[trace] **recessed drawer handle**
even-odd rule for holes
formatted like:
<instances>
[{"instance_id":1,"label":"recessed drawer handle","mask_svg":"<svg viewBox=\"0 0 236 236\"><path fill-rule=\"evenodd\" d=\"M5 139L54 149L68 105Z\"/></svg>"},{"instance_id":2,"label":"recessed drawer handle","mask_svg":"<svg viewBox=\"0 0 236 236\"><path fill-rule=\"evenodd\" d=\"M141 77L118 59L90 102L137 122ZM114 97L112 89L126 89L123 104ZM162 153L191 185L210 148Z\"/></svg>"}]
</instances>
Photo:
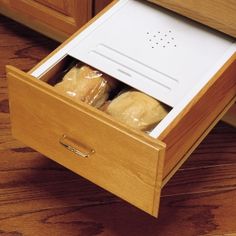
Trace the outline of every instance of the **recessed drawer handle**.
<instances>
[{"instance_id":1,"label":"recessed drawer handle","mask_svg":"<svg viewBox=\"0 0 236 236\"><path fill-rule=\"evenodd\" d=\"M78 146L78 145L74 143L74 145L72 142L73 142L72 139L68 138L67 135L63 134L59 141L59 143L70 151L79 156L79 157L86 158L90 157L91 155L95 153L95 150L92 149L88 151L81 151L76 147L74 146ZM82 145L79 145L85 149L89 149L87 148ZM72 143L73 144L69 144L71 143Z\"/></svg>"}]
</instances>

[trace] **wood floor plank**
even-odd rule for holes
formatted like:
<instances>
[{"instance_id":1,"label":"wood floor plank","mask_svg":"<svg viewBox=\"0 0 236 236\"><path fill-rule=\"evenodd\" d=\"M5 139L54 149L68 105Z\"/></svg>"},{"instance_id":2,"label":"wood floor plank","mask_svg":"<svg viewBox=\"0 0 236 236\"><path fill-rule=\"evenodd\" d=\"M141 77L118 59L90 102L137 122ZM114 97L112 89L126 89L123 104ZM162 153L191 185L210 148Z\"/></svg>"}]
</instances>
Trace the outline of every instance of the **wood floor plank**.
<instances>
[{"instance_id":1,"label":"wood floor plank","mask_svg":"<svg viewBox=\"0 0 236 236\"><path fill-rule=\"evenodd\" d=\"M162 190L162 196L186 194L208 192L221 190L236 189L236 163L232 164L216 166L208 166L200 168L196 168L183 170L178 171L173 179L169 182L167 187Z\"/></svg>"},{"instance_id":2,"label":"wood floor plank","mask_svg":"<svg viewBox=\"0 0 236 236\"><path fill-rule=\"evenodd\" d=\"M38 62L50 52L58 46L58 43L48 39L45 37L19 24L17 24L13 21L6 18L0 15L0 35L1 33L0 42L0 78L3 78L5 75L5 65L10 64L18 67L25 71L30 70Z\"/></svg>"},{"instance_id":3,"label":"wood floor plank","mask_svg":"<svg viewBox=\"0 0 236 236\"><path fill-rule=\"evenodd\" d=\"M213 129L204 141L200 144L199 148L195 150L191 157L185 164L181 169L194 168L200 168L203 166L216 166L228 164L235 164L236 160L236 129L231 126L226 124L220 121L217 126Z\"/></svg>"},{"instance_id":4,"label":"wood floor plank","mask_svg":"<svg viewBox=\"0 0 236 236\"><path fill-rule=\"evenodd\" d=\"M235 222L236 214L236 209L231 206L236 204L236 189L229 191L221 191L214 193L207 193L164 198L161 204L160 218L157 220L151 217L126 203L120 202L92 203L88 205L76 207L62 207L55 209L38 210L14 212L8 212L5 216L0 218L1 231L6 233L15 232L21 235L81 235L85 236L90 235L142 236L146 235L151 236L173 236L220 235L230 234L235 236L236 230L236 226ZM24 221L24 224L19 223Z\"/></svg>"}]
</instances>

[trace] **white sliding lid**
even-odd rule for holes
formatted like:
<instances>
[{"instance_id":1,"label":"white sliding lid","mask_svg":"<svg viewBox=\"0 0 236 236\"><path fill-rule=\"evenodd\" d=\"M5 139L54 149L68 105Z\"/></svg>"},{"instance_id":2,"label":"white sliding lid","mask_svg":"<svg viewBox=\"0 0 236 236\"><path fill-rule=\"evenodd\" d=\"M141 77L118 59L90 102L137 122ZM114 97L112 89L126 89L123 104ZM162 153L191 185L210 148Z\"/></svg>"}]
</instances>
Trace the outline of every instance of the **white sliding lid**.
<instances>
[{"instance_id":1,"label":"white sliding lid","mask_svg":"<svg viewBox=\"0 0 236 236\"><path fill-rule=\"evenodd\" d=\"M106 73L131 86L144 92L169 105L174 107L199 81L210 79L204 76L222 58L225 53L234 52L235 48L234 39L203 26L185 18L144 1L132 0L121 0L96 21L82 32L76 39L76 46L71 49L68 54Z\"/></svg>"}]
</instances>

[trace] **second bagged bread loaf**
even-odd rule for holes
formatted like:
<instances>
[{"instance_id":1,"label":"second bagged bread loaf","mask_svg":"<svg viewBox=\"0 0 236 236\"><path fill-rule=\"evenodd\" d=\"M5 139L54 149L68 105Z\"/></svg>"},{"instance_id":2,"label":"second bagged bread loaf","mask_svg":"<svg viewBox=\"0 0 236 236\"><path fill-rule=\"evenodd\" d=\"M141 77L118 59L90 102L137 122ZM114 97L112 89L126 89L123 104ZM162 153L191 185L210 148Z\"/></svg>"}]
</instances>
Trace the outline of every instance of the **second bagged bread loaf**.
<instances>
[{"instance_id":1,"label":"second bagged bread loaf","mask_svg":"<svg viewBox=\"0 0 236 236\"><path fill-rule=\"evenodd\" d=\"M145 131L149 131L154 128L156 124L160 122L168 113L168 108L164 105L158 101L151 97L141 92L134 90L130 90L132 91L127 91L118 96L107 105L105 112L109 114L121 122L122 122L133 128Z\"/></svg>"}]
</instances>

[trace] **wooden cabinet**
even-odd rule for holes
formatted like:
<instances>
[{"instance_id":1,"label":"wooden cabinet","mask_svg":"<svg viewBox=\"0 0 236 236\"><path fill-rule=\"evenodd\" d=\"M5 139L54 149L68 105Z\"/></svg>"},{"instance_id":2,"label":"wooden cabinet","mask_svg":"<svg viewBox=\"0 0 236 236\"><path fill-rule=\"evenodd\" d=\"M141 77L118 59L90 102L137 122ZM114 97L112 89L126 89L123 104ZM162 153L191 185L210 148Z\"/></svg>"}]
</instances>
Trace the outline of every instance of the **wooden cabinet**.
<instances>
[{"instance_id":1,"label":"wooden cabinet","mask_svg":"<svg viewBox=\"0 0 236 236\"><path fill-rule=\"evenodd\" d=\"M103 14L100 14L82 29L75 34L28 73L21 71L16 68L9 66L7 70L7 75L9 83L9 93L13 136L48 157L87 179L122 198L141 209L154 216L158 214L161 190L164 185L183 163L235 101L236 97L236 83L235 79L236 67L236 53L230 54L223 66L219 67L209 79L201 88L181 109L159 136L153 137L140 131L134 130L119 122L101 111L81 102L77 103L57 93L54 88L46 82L53 78L65 68L66 58L77 43L81 34L86 27L94 26ZM77 155L76 150L82 150L89 155L85 158ZM141 64L139 70L144 73ZM22 125L26 120L28 125ZM118 5L124 2L117 1ZM71 143L64 145L63 142Z\"/></svg>"},{"instance_id":2,"label":"wooden cabinet","mask_svg":"<svg viewBox=\"0 0 236 236\"><path fill-rule=\"evenodd\" d=\"M4 14L46 35L50 37L59 41L63 41L66 39L82 26L95 14L101 10L104 6L110 2L109 0L102 0L97 1L87 0L24 0L0 0L0 13Z\"/></svg>"}]
</instances>

